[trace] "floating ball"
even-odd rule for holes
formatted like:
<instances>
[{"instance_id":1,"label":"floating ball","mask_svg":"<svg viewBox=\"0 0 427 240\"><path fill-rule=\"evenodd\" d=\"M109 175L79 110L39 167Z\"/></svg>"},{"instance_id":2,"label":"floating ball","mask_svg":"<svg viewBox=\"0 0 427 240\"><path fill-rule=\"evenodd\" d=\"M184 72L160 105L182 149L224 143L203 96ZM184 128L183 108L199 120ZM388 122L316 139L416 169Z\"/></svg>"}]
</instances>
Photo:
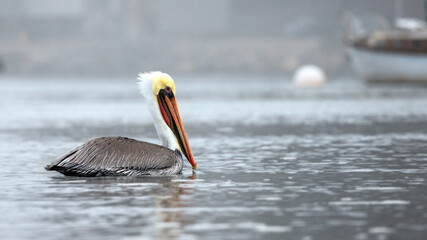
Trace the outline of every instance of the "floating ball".
<instances>
[{"instance_id":1,"label":"floating ball","mask_svg":"<svg viewBox=\"0 0 427 240\"><path fill-rule=\"evenodd\" d=\"M323 70L319 67L314 65L305 65L297 69L293 76L293 81L296 86L301 87L319 87L324 85L325 81L325 74Z\"/></svg>"}]
</instances>

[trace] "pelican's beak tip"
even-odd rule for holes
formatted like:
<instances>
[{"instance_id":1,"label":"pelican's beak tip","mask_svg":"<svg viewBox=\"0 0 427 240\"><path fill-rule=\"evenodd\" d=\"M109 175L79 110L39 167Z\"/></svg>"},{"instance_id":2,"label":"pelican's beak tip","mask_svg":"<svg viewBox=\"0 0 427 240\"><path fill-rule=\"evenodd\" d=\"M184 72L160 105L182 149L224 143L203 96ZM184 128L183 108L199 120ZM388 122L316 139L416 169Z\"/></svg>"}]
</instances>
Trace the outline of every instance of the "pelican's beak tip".
<instances>
[{"instance_id":1,"label":"pelican's beak tip","mask_svg":"<svg viewBox=\"0 0 427 240\"><path fill-rule=\"evenodd\" d=\"M197 164L194 164L196 165L192 166L193 171L195 171L197 168Z\"/></svg>"}]
</instances>

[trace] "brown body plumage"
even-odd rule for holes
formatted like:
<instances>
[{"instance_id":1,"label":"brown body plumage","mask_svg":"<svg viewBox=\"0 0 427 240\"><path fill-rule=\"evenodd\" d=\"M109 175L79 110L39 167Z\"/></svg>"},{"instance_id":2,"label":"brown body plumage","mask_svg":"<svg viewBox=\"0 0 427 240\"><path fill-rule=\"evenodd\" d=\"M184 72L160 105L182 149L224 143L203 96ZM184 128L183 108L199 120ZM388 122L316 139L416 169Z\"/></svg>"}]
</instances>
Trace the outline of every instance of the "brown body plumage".
<instances>
[{"instance_id":1,"label":"brown body plumage","mask_svg":"<svg viewBox=\"0 0 427 240\"><path fill-rule=\"evenodd\" d=\"M164 175L177 174L181 172L183 165L183 160L179 151L172 151L171 149L158 145L123 137L103 137L89 141L66 154L58 159L50 165L46 166L46 170L55 170L65 175L80 176L106 176L110 175L125 176L152 175Z\"/></svg>"}]
</instances>

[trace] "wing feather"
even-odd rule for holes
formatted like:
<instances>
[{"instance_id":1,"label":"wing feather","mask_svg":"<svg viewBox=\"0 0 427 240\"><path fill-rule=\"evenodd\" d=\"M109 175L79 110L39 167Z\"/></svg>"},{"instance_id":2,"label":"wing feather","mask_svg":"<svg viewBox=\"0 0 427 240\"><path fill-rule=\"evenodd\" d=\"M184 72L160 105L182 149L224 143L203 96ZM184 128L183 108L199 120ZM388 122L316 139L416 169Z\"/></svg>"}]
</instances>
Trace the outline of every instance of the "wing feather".
<instances>
[{"instance_id":1,"label":"wing feather","mask_svg":"<svg viewBox=\"0 0 427 240\"><path fill-rule=\"evenodd\" d=\"M123 137L103 137L89 141L66 154L58 159L50 165L46 166L46 170L55 170L67 175L91 176L106 175L128 175L143 174L148 171L153 170L168 168L172 167L176 163L177 153L165 147L145 142Z\"/></svg>"}]
</instances>

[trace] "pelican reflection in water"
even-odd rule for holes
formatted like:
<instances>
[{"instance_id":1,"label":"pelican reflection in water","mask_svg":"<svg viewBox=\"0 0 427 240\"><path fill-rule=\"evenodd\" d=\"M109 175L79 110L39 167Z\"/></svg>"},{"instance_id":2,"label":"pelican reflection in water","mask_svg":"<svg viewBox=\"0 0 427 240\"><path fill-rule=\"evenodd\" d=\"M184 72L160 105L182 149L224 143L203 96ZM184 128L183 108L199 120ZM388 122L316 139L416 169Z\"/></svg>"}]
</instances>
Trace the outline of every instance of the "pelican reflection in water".
<instances>
[{"instance_id":1,"label":"pelican reflection in water","mask_svg":"<svg viewBox=\"0 0 427 240\"><path fill-rule=\"evenodd\" d=\"M84 176L104 176L108 175L127 176L150 175L171 175L178 174L182 171L183 165L183 161L182 154L186 157L195 170L196 166L180 116L175 96L175 85L173 79L167 74L160 72L150 72L139 75L140 90L145 99L158 135L162 143L162 146L153 144L124 137L103 137L94 139L74 149L46 167L48 171L55 170L65 175Z\"/></svg>"},{"instance_id":2,"label":"pelican reflection in water","mask_svg":"<svg viewBox=\"0 0 427 240\"><path fill-rule=\"evenodd\" d=\"M46 198L58 197L58 192L72 204L65 207L61 205L55 205L51 207L61 215L66 215L70 218L55 220L61 223L78 220L82 212L90 212L87 220L96 223L95 225L85 226L85 221L75 222L77 229L82 228L74 238L86 238L89 231L101 231L106 234L123 237L128 233L136 239L180 239L185 233L187 225L191 224L191 217L188 213L194 206L194 202L189 200L195 192L194 181L197 177L194 172L191 176L185 177L181 175L172 176L122 177L87 178L83 181L76 178L57 178L59 185L52 185L57 188L47 193ZM134 236L135 232L128 232L129 228L140 230L140 236ZM56 191L64 188L71 191Z\"/></svg>"}]
</instances>

